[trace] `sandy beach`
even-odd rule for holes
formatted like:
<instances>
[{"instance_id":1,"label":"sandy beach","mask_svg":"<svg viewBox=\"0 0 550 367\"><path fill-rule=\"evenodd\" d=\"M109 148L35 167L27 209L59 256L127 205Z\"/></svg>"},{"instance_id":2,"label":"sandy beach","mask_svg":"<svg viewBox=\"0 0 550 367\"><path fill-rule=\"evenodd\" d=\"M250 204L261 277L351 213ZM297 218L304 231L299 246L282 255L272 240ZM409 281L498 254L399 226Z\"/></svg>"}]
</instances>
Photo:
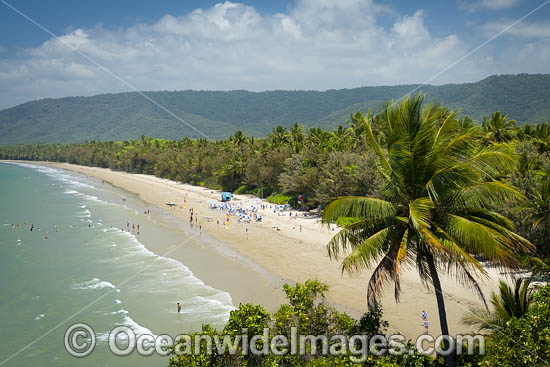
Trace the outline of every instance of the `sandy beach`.
<instances>
[{"instance_id":1,"label":"sandy beach","mask_svg":"<svg viewBox=\"0 0 550 367\"><path fill-rule=\"evenodd\" d=\"M354 278L342 273L339 262L329 259L326 248L327 243L337 230L321 226L318 218L301 216L299 212L293 211L290 217L288 211L278 214L271 209L259 210L264 219L258 223L243 224L238 222L236 217L231 217L228 230L224 225L225 215L221 212L210 209L209 200L219 200L220 191L180 183L147 175L118 172L96 167L87 167L61 163L28 162L50 165L100 179L139 196L145 201L160 207L166 207L166 202L174 202L177 206L170 213L183 220L189 221L189 208L193 208L203 231L216 240L267 270L278 282L302 282L308 279L316 279L331 286L326 299L328 303L358 318L366 311L366 287L371 271L366 271ZM384 311L384 319L390 322L389 333L398 332L412 339L423 333L421 310L427 310L430 321L430 335L440 335L436 301L432 291L423 286L414 268L402 272L402 292L400 304L395 302L393 294L393 285L388 286L381 303ZM441 281L445 294L447 314L451 334L465 333L471 330L460 323L460 319L469 307L483 304L470 288L457 283L454 279L444 276ZM483 281L481 285L487 298L502 275L488 268L491 278ZM231 203L245 207L260 202L258 198L246 195L235 195ZM274 288L280 289L275 281Z\"/></svg>"}]
</instances>

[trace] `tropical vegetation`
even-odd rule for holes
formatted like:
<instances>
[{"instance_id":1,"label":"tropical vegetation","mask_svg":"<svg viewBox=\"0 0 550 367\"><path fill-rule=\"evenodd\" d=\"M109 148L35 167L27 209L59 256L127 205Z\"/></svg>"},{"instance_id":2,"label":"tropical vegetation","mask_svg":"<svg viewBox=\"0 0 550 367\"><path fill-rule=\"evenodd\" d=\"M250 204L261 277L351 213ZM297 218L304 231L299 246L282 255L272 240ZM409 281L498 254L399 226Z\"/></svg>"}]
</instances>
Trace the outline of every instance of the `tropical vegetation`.
<instances>
[{"instance_id":1,"label":"tropical vegetation","mask_svg":"<svg viewBox=\"0 0 550 367\"><path fill-rule=\"evenodd\" d=\"M479 331L498 331L503 328L510 319L514 318L521 318L528 312L534 301L535 290L532 286L532 278L525 278L518 277L514 281L513 287L503 280L499 280L499 286L498 293L493 292L491 296L490 301L493 309L491 310L476 308L470 310L470 312L463 317L462 322L467 325L475 326Z\"/></svg>"},{"instance_id":2,"label":"tropical vegetation","mask_svg":"<svg viewBox=\"0 0 550 367\"><path fill-rule=\"evenodd\" d=\"M380 197L364 196L341 197L331 202L323 212L324 223L330 223L341 217L358 217L358 220L344 227L328 244L329 255L337 260L343 252L342 269L351 273L375 266L368 285L369 305L375 305L385 285L393 280L395 299L400 298L400 273L403 268L415 267L424 283L433 286L436 296L442 333L449 336L443 293L439 278L441 272L448 272L451 268L458 280L474 289L484 298L476 279L488 275L478 258L506 269L517 269L519 265L517 254L530 252L532 246L529 241L516 234L512 222L494 210L498 206L524 198L517 189L497 179L512 170L516 163L512 154L498 145L491 144L497 136L504 140L505 118L496 113L491 120L499 123L484 125L484 130L497 132L486 137L487 149L475 144L478 137L477 129L463 126L456 113L435 105L423 108L423 96L405 98L402 102L388 106L383 113L366 119L366 140L375 153L382 181ZM448 356L447 365L455 365L452 356Z\"/></svg>"}]
</instances>

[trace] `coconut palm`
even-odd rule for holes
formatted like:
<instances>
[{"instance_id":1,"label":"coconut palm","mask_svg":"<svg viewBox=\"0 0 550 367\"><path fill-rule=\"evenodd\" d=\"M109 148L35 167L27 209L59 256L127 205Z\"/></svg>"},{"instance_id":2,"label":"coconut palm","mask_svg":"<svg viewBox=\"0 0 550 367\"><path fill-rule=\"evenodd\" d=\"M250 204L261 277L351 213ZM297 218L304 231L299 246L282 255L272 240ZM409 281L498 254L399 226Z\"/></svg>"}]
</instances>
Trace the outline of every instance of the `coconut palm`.
<instances>
[{"instance_id":1,"label":"coconut palm","mask_svg":"<svg viewBox=\"0 0 550 367\"><path fill-rule=\"evenodd\" d=\"M241 130L237 130L232 137L231 135L229 139L234 144L239 147L246 142L247 137Z\"/></svg>"},{"instance_id":2,"label":"coconut palm","mask_svg":"<svg viewBox=\"0 0 550 367\"><path fill-rule=\"evenodd\" d=\"M359 272L377 263L368 284L368 303L371 307L376 305L385 285L393 281L395 299L400 299L400 271L404 268L415 266L426 286L432 285L435 291L442 334L449 335L444 300L439 275L441 271L451 273L460 281L469 285L485 300L476 279L488 275L474 255L480 256L501 267L518 268L517 253L531 250L532 244L513 232L513 222L491 210L492 206L523 197L516 189L504 183L492 180L496 175L514 167L515 159L498 147L476 149L477 134L471 130L464 131L455 113L441 113L441 108L434 106L422 108L424 96L406 98L397 105L392 105L380 116L381 126L385 126L385 144L381 145L374 135L371 121L367 121L366 134L369 144L377 156L379 169L383 181L382 198L366 197L342 197L331 202L323 213L323 222L330 223L341 217L355 217L359 219L345 228L333 237L327 246L330 258L339 259L343 255L342 270L351 273ZM447 356L447 365L453 365L453 356Z\"/></svg>"},{"instance_id":3,"label":"coconut palm","mask_svg":"<svg viewBox=\"0 0 550 367\"><path fill-rule=\"evenodd\" d=\"M296 121L292 127L291 127L290 131L292 138L292 140L296 143L303 143L305 139L305 133L304 135L303 125L302 125L297 122Z\"/></svg>"},{"instance_id":4,"label":"coconut palm","mask_svg":"<svg viewBox=\"0 0 550 367\"><path fill-rule=\"evenodd\" d=\"M352 148L356 150L363 146L364 137L364 133L366 129L365 119L360 111L350 115L350 121L348 121L348 134L352 142Z\"/></svg>"},{"instance_id":5,"label":"coconut palm","mask_svg":"<svg viewBox=\"0 0 550 367\"><path fill-rule=\"evenodd\" d=\"M289 132L286 128L279 125L277 127L272 129L270 136L274 145L281 145L290 143L291 135Z\"/></svg>"},{"instance_id":6,"label":"coconut palm","mask_svg":"<svg viewBox=\"0 0 550 367\"><path fill-rule=\"evenodd\" d=\"M550 224L550 179L543 180L540 190L534 187L532 190L533 192L527 205L529 210L529 214L526 219L533 223L532 227L535 231L541 224L546 225Z\"/></svg>"},{"instance_id":7,"label":"coconut palm","mask_svg":"<svg viewBox=\"0 0 550 367\"><path fill-rule=\"evenodd\" d=\"M346 146L348 146L349 135L347 133L346 129L341 125L338 126L338 127L334 129L332 133L330 135L330 142L332 150L337 151L345 151Z\"/></svg>"},{"instance_id":8,"label":"coconut palm","mask_svg":"<svg viewBox=\"0 0 550 367\"><path fill-rule=\"evenodd\" d=\"M487 142L502 143L511 140L513 136L514 126L516 122L508 119L509 115L504 115L499 111L495 111L492 115L490 119L484 117L482 123L482 128L485 134L485 138Z\"/></svg>"},{"instance_id":9,"label":"coconut palm","mask_svg":"<svg viewBox=\"0 0 550 367\"><path fill-rule=\"evenodd\" d=\"M493 291L490 301L494 308L493 312L483 309L471 309L469 313L462 318L462 322L467 325L475 326L481 331L498 331L513 317L520 318L525 315L534 301L534 290L531 286L531 278L518 278L515 279L513 288L505 282L501 280L499 283L499 290L498 294Z\"/></svg>"}]
</instances>

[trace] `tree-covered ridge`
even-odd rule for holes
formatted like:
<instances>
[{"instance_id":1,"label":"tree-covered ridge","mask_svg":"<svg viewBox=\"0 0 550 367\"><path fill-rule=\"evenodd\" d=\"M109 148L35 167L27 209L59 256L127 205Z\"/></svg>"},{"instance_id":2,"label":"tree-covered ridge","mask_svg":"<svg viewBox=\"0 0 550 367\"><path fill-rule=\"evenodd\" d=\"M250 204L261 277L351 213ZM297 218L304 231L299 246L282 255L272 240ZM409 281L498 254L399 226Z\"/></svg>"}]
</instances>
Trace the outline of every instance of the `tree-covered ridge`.
<instances>
[{"instance_id":1,"label":"tree-covered ridge","mask_svg":"<svg viewBox=\"0 0 550 367\"><path fill-rule=\"evenodd\" d=\"M550 75L541 74L537 75L513 75L493 76L475 83L453 84L439 86L421 85L386 86L320 91L272 91L264 92L234 91L179 91L145 92L148 96L185 121L184 124L136 93L107 94L90 97L72 97L34 101L0 111L1 144L63 142L82 142L86 140L118 140L137 139L142 135L167 139L180 139L185 136L195 138L202 136L186 124L191 125L214 139L226 138L237 129L251 136L265 136L276 125L290 127L296 120L307 127L318 126L331 129L345 122L350 114L357 111L365 112L370 108L378 112L385 101L398 98L412 91L425 93L429 101L440 102L453 109L460 109L460 116L468 116L481 123L482 117L499 109L520 123L538 123L550 120Z\"/></svg>"}]
</instances>

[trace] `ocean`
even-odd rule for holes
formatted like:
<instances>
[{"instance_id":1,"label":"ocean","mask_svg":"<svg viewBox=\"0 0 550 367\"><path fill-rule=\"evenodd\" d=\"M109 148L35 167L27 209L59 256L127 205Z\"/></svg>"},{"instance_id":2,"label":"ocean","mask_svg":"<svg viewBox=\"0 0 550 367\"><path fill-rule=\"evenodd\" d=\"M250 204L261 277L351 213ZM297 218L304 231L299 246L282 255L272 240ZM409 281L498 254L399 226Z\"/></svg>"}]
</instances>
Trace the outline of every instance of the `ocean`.
<instances>
[{"instance_id":1,"label":"ocean","mask_svg":"<svg viewBox=\"0 0 550 367\"><path fill-rule=\"evenodd\" d=\"M166 209L154 207L107 183L75 173L40 165L0 163L0 286L1 290L0 319L3 341L0 345L0 366L58 365L135 366L167 366L168 358L159 356L143 357L135 352L126 357L115 356L108 348L108 334L115 326L126 325L138 335L146 334L175 336L180 333L198 330L206 323L221 329L235 305L227 289L218 289L221 277L226 282L237 282L244 278L251 282L267 283L260 275L248 273L242 264L227 262L228 255L216 252L197 230L171 216ZM72 357L64 348L65 331L74 323L86 323L96 334L96 347L90 355L83 358ZM177 313L176 302L181 302L183 312Z\"/></svg>"}]
</instances>

